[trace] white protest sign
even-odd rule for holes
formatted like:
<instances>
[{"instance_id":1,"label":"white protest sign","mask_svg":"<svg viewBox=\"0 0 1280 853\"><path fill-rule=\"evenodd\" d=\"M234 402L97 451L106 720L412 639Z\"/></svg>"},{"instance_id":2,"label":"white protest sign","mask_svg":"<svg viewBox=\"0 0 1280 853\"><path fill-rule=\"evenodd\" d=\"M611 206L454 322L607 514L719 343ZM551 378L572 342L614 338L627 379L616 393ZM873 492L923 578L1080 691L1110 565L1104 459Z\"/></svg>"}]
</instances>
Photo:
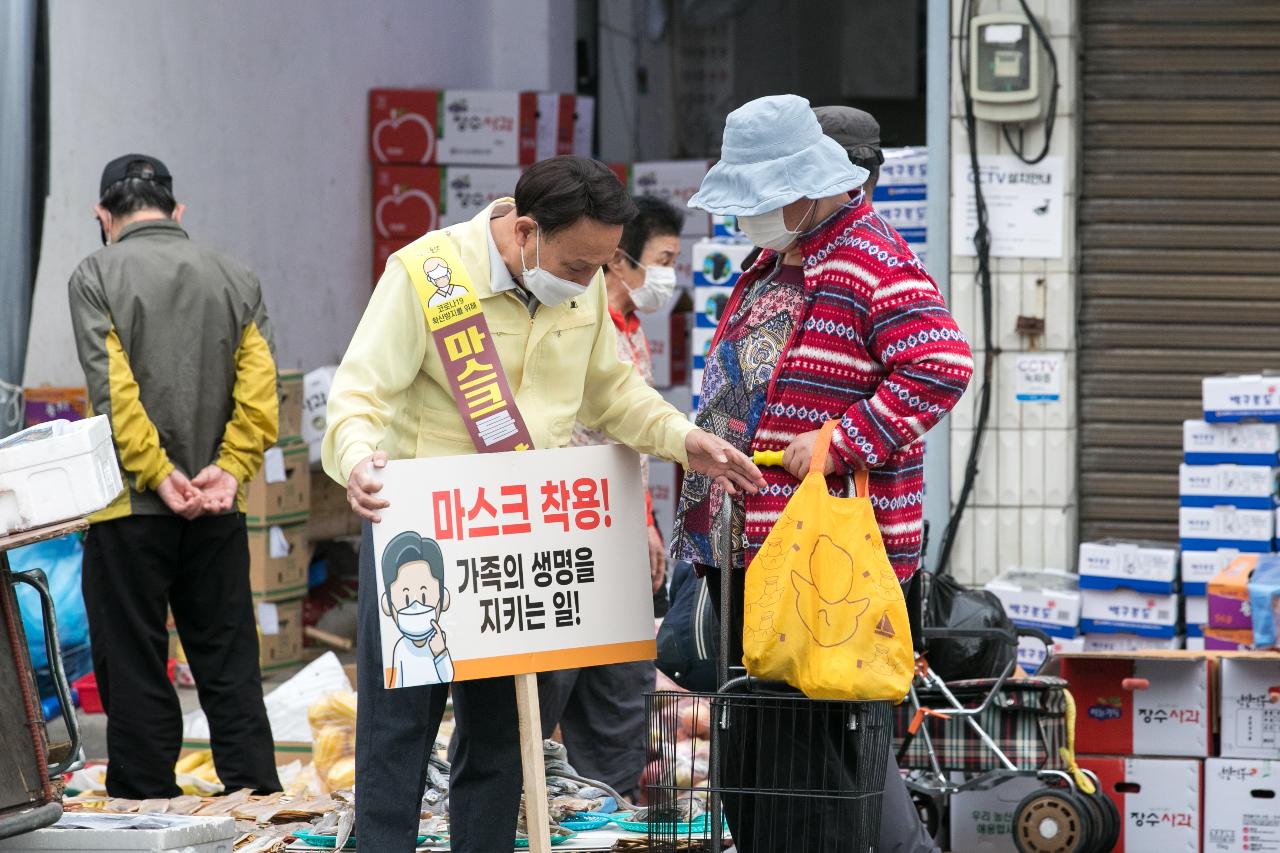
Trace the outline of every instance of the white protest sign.
<instances>
[{"instance_id":1,"label":"white protest sign","mask_svg":"<svg viewBox=\"0 0 1280 853\"><path fill-rule=\"evenodd\" d=\"M1062 156L1050 156L1034 166L1025 164L1012 155L980 155L978 170L987 211L992 257L1059 258L1063 256L1065 178ZM974 174L968 155L957 155L954 165L955 182L953 197L953 254L974 257L973 235L977 226Z\"/></svg>"},{"instance_id":2,"label":"white protest sign","mask_svg":"<svg viewBox=\"0 0 1280 853\"><path fill-rule=\"evenodd\" d=\"M385 489L379 494L391 503L373 528L385 685L399 687L652 659L656 652L643 494L637 454L621 446L609 445L394 461L381 471Z\"/></svg>"},{"instance_id":3,"label":"white protest sign","mask_svg":"<svg viewBox=\"0 0 1280 853\"><path fill-rule=\"evenodd\" d=\"M1016 355L1015 370L1016 380L1015 389L1016 399L1020 402L1046 403L1060 401L1062 393L1064 356L1060 353L1029 353Z\"/></svg>"}]
</instances>

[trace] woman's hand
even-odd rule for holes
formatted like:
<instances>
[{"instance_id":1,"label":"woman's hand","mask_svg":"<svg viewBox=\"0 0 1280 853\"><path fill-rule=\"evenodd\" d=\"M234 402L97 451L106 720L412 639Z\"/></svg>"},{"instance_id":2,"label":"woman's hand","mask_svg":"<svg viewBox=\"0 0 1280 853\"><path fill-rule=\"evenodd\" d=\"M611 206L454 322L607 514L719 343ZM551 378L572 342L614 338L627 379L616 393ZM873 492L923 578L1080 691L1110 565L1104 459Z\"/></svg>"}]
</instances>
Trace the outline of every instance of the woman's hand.
<instances>
[{"instance_id":1,"label":"woman's hand","mask_svg":"<svg viewBox=\"0 0 1280 853\"><path fill-rule=\"evenodd\" d=\"M820 429L798 435L785 450L783 467L797 479L802 480L808 474L816 441L820 433ZM835 473L835 466L832 454L828 452L825 463L824 474L830 475Z\"/></svg>"}]
</instances>

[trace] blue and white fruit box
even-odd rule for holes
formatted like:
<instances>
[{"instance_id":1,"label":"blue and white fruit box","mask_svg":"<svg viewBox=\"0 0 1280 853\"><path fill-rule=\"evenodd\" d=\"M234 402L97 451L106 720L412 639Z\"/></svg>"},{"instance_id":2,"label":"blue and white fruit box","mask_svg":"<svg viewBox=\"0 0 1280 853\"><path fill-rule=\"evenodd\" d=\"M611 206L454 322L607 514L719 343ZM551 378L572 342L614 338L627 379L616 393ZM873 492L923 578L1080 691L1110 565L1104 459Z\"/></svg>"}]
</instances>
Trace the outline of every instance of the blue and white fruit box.
<instances>
[{"instance_id":1,"label":"blue and white fruit box","mask_svg":"<svg viewBox=\"0 0 1280 853\"><path fill-rule=\"evenodd\" d=\"M1202 391L1204 418L1206 422L1233 422L1250 420L1269 421L1280 421L1280 376L1264 374L1205 377L1202 381Z\"/></svg>"},{"instance_id":2,"label":"blue and white fruit box","mask_svg":"<svg viewBox=\"0 0 1280 853\"><path fill-rule=\"evenodd\" d=\"M715 330L725 315L734 291L732 287L700 287L695 288L693 296L695 319L694 325L695 329Z\"/></svg>"},{"instance_id":3,"label":"blue and white fruit box","mask_svg":"<svg viewBox=\"0 0 1280 853\"><path fill-rule=\"evenodd\" d=\"M1276 512L1272 510L1260 510L1240 509L1230 506L1216 506L1211 508L1195 507L1179 507L1179 533L1183 551L1209 551L1224 548L1233 548L1246 553L1269 553L1273 548Z\"/></svg>"},{"instance_id":4,"label":"blue and white fruit box","mask_svg":"<svg viewBox=\"0 0 1280 853\"><path fill-rule=\"evenodd\" d=\"M1184 606L1185 622L1189 634L1193 633L1191 629L1196 628L1195 634L1201 635L1203 628L1209 621L1208 599L1207 595L1188 595L1184 597Z\"/></svg>"},{"instance_id":5,"label":"blue and white fruit box","mask_svg":"<svg viewBox=\"0 0 1280 853\"><path fill-rule=\"evenodd\" d=\"M1055 637L1070 638L1077 636L1081 610L1081 596L1076 575L1054 570L1022 570L1014 569L1004 573L986 584L984 588L1000 599L1008 616L1018 625L1038 628Z\"/></svg>"},{"instance_id":6,"label":"blue and white fruit box","mask_svg":"<svg viewBox=\"0 0 1280 853\"><path fill-rule=\"evenodd\" d=\"M1228 464L1274 466L1280 464L1280 423L1209 423L1203 420L1186 420L1183 425L1184 462L1194 465Z\"/></svg>"},{"instance_id":7,"label":"blue and white fruit box","mask_svg":"<svg viewBox=\"0 0 1280 853\"><path fill-rule=\"evenodd\" d=\"M687 208L687 202L699 189L704 178L710 167L710 162L705 160L638 161L629 168L630 189L633 195L645 195L657 197L667 202L685 214L682 236L706 238L710 230L710 217L704 212Z\"/></svg>"},{"instance_id":8,"label":"blue and white fruit box","mask_svg":"<svg viewBox=\"0 0 1280 853\"><path fill-rule=\"evenodd\" d=\"M1239 549L1227 548L1210 551L1183 551L1181 555L1181 574L1182 588L1185 595L1206 596L1209 581L1225 569L1240 553Z\"/></svg>"},{"instance_id":9,"label":"blue and white fruit box","mask_svg":"<svg viewBox=\"0 0 1280 853\"><path fill-rule=\"evenodd\" d=\"M736 216L730 215L712 215L712 237L718 240L730 242L748 243L752 242L739 227Z\"/></svg>"},{"instance_id":10,"label":"blue and white fruit box","mask_svg":"<svg viewBox=\"0 0 1280 853\"><path fill-rule=\"evenodd\" d=\"M701 370L705 369L706 361L710 351L711 342L716 332L715 328L697 327L692 330L692 363L694 368Z\"/></svg>"},{"instance_id":11,"label":"blue and white fruit box","mask_svg":"<svg viewBox=\"0 0 1280 853\"><path fill-rule=\"evenodd\" d=\"M1280 489L1280 467L1272 467L1230 464L1206 465L1190 465L1183 463L1180 467L1179 493L1181 506L1196 507L1232 506L1243 509L1268 509L1277 507L1277 493Z\"/></svg>"},{"instance_id":12,"label":"blue and white fruit box","mask_svg":"<svg viewBox=\"0 0 1280 853\"><path fill-rule=\"evenodd\" d=\"M1179 616L1179 597L1176 593L1160 594L1145 593L1126 589L1104 590L1082 589L1081 629L1085 634L1102 633L1129 633L1153 637L1170 637L1178 634Z\"/></svg>"},{"instance_id":13,"label":"blue and white fruit box","mask_svg":"<svg viewBox=\"0 0 1280 853\"><path fill-rule=\"evenodd\" d=\"M1127 653L1155 649L1169 650L1182 648L1183 640L1182 636L1157 637L1126 633L1093 633L1084 635L1084 652ZM1202 641L1199 649L1204 650Z\"/></svg>"},{"instance_id":14,"label":"blue and white fruit box","mask_svg":"<svg viewBox=\"0 0 1280 853\"><path fill-rule=\"evenodd\" d=\"M1079 652L1084 651L1084 637L1064 638L1054 638L1053 644L1049 648L1039 639L1034 637L1022 636L1019 640L1017 656L1018 664L1029 674L1034 674L1043 663L1049 652L1056 656L1064 653Z\"/></svg>"},{"instance_id":15,"label":"blue and white fruit box","mask_svg":"<svg viewBox=\"0 0 1280 853\"><path fill-rule=\"evenodd\" d=\"M694 283L696 287L724 287L733 288L742 272L742 263L754 248L748 243L741 243L718 240L701 240L694 244L692 262Z\"/></svg>"},{"instance_id":16,"label":"blue and white fruit box","mask_svg":"<svg viewBox=\"0 0 1280 853\"><path fill-rule=\"evenodd\" d=\"M883 148L884 161L880 167L879 177L873 195L873 200L878 210L881 202L924 200L927 194L928 164L928 147Z\"/></svg>"},{"instance_id":17,"label":"blue and white fruit box","mask_svg":"<svg viewBox=\"0 0 1280 853\"><path fill-rule=\"evenodd\" d=\"M1178 548L1156 543L1145 543L1104 540L1097 542L1086 542L1080 544L1078 569L1080 588L1104 590L1122 588L1160 594L1172 593L1177 590L1179 577Z\"/></svg>"}]
</instances>

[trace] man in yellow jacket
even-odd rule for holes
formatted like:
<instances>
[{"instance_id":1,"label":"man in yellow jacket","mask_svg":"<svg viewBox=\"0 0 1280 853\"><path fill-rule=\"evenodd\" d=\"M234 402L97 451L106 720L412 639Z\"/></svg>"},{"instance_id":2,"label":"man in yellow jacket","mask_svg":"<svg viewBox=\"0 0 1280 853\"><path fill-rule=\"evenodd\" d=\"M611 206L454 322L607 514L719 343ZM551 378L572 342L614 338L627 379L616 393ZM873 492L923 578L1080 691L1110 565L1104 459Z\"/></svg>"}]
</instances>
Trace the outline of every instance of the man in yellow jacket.
<instances>
[{"instance_id":1,"label":"man in yellow jacket","mask_svg":"<svg viewBox=\"0 0 1280 853\"><path fill-rule=\"evenodd\" d=\"M674 461L721 479L728 489L755 491L764 481L751 461L722 441L696 428L643 380L633 366L620 360L600 271L618 248L623 225L635 215L635 206L615 176L600 162L566 155L530 166L517 184L514 198L495 202L470 221L421 238L449 245L464 267L534 447L565 447L578 419L638 451ZM374 524L385 507L376 470L392 459L468 454L476 452L427 326L422 303L404 263L392 257L331 385L323 456L326 472L347 487L352 509ZM394 853L413 850L429 759L450 687L384 688L371 529L366 523L360 568L357 752L357 835L363 848ZM514 838L522 782L513 679L508 677L454 683L452 688L458 738L449 796L452 849L458 853L488 853L509 848Z\"/></svg>"},{"instance_id":2,"label":"man in yellow jacket","mask_svg":"<svg viewBox=\"0 0 1280 853\"><path fill-rule=\"evenodd\" d=\"M82 261L69 280L69 300L78 351L94 412L109 417L126 491L95 517L85 542L83 585L97 682L108 717L106 790L114 797L133 799L178 797L174 771L183 732L180 702L167 676L166 610L170 608L199 688L219 777L228 790L279 791L273 741L262 696L258 640L250 587L247 530L241 504L244 484L255 475L278 432L276 369L260 285L253 273L232 258L187 239L166 166L155 158L131 153L104 168L96 211L105 247Z\"/></svg>"}]
</instances>

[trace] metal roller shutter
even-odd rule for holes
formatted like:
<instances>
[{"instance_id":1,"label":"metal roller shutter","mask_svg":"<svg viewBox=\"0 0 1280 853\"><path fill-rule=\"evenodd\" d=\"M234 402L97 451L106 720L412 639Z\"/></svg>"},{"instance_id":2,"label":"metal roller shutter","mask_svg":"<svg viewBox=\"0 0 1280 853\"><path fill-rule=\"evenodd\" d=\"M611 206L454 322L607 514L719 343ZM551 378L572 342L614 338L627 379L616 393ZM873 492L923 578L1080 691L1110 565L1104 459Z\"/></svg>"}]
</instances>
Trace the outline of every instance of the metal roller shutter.
<instances>
[{"instance_id":1,"label":"metal roller shutter","mask_svg":"<svg viewBox=\"0 0 1280 853\"><path fill-rule=\"evenodd\" d=\"M1200 413L1200 378L1208 373L1280 369L1280 3L1275 0L1083 0L1083 142L1080 235L1081 250L1079 335L1080 511L1082 539L1115 536L1175 541L1177 537L1177 471L1181 456L1181 422Z\"/></svg>"}]
</instances>

